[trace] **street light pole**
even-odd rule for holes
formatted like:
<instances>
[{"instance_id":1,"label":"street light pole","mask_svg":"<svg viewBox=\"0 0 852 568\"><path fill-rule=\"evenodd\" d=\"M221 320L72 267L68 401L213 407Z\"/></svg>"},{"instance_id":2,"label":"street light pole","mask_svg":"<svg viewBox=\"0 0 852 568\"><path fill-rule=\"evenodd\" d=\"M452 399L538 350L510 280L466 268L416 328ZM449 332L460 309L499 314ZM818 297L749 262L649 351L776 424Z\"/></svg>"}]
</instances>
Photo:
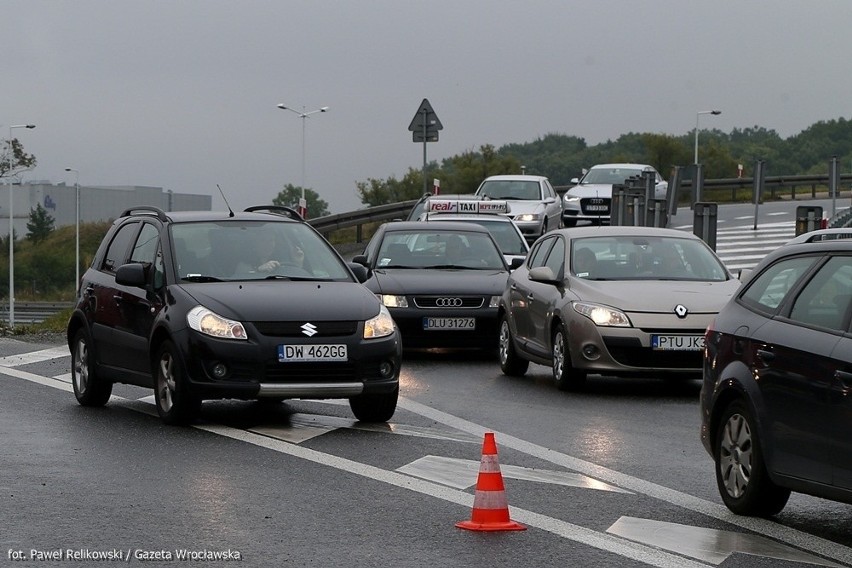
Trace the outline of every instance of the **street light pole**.
<instances>
[{"instance_id":1,"label":"street light pole","mask_svg":"<svg viewBox=\"0 0 852 568\"><path fill-rule=\"evenodd\" d=\"M300 208L305 207L303 214L307 212L305 197L305 131L305 120L311 115L318 113L323 113L328 111L330 107L326 106L312 111L305 112L304 107L301 112L283 104L278 104L277 107L283 110L288 110L297 114L302 120L302 168L301 195Z\"/></svg>"},{"instance_id":2,"label":"street light pole","mask_svg":"<svg viewBox=\"0 0 852 568\"><path fill-rule=\"evenodd\" d=\"M14 149L12 134L12 129L17 128L22 128L31 129L36 128L34 124L9 125L9 153L7 177L8 179L9 201L9 324L10 328L14 328L14 226L12 180L13 159Z\"/></svg>"},{"instance_id":3,"label":"street light pole","mask_svg":"<svg viewBox=\"0 0 852 568\"><path fill-rule=\"evenodd\" d=\"M79 269L80 265L79 254L80 242L79 238L80 218L80 204L79 181L79 171L73 168L65 168L65 171L75 173L75 252L75 295L77 295L79 291L79 284L80 280Z\"/></svg>"},{"instance_id":4,"label":"street light pole","mask_svg":"<svg viewBox=\"0 0 852 568\"><path fill-rule=\"evenodd\" d=\"M720 115L722 111L718 110L710 110L708 111L701 111L697 112L696 117L695 137L694 156L694 164L698 165L698 139L699 117L705 114L716 115Z\"/></svg>"}]
</instances>

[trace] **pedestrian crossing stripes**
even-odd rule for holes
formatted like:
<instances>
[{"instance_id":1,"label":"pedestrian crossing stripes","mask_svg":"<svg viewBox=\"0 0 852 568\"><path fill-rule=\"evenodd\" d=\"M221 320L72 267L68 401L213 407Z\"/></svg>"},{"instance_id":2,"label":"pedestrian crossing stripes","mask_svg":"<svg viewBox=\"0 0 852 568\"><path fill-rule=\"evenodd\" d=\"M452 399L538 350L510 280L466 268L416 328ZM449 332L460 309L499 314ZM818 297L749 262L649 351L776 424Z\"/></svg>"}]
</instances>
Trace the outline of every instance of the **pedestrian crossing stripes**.
<instances>
[{"instance_id":1,"label":"pedestrian crossing stripes","mask_svg":"<svg viewBox=\"0 0 852 568\"><path fill-rule=\"evenodd\" d=\"M753 268L768 254L795 237L795 222L790 220L785 222L767 223L754 228L754 226L734 226L717 228L716 241L716 252L728 269L735 273Z\"/></svg>"}]
</instances>

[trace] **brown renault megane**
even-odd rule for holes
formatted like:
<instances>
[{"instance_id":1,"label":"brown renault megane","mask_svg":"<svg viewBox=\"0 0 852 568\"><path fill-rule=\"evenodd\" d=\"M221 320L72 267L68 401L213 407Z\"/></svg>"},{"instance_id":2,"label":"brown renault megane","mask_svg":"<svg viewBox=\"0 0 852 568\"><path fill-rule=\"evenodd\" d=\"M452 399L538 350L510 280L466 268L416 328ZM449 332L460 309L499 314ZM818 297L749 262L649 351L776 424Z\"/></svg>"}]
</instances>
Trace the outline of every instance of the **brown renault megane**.
<instances>
[{"instance_id":1,"label":"brown renault megane","mask_svg":"<svg viewBox=\"0 0 852 568\"><path fill-rule=\"evenodd\" d=\"M701 371L705 328L740 285L710 248L695 235L672 229L640 227L606 226L557 230L537 240L523 265L510 275L498 309L500 366L506 375L524 375L530 362L551 366L557 386L562 390L582 385L588 374L655 377L694 376Z\"/></svg>"}]
</instances>

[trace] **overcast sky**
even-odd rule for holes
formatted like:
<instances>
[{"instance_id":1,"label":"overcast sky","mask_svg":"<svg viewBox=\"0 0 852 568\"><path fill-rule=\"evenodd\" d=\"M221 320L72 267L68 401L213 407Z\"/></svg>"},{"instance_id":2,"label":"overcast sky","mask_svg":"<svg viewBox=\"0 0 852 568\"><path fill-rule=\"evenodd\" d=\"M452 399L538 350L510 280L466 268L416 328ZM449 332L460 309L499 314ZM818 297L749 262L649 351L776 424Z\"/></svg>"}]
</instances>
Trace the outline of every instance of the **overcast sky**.
<instances>
[{"instance_id":1,"label":"overcast sky","mask_svg":"<svg viewBox=\"0 0 852 568\"><path fill-rule=\"evenodd\" d=\"M224 207L215 184L220 184L234 209L270 202L286 183L302 184L302 132L305 125L305 185L319 193L334 214L361 208L354 185L369 178L399 177L422 166L424 145L414 142L407 128L423 99L427 97L444 126L438 142L427 144L427 159L438 160L488 144L525 143L551 133L577 135L593 145L629 132L692 133L699 110L721 109L721 116L700 116L700 128L734 129L759 125L790 137L818 121L852 117L852 1L798 1L476 0L217 1L213 0L3 0L0 21L0 138L8 138L10 124L35 123L36 130L12 130L39 162L23 179L75 183L65 167L77 168L81 185L148 185L180 192L213 195L214 208ZM330 111L304 119L276 107L280 103L309 111L328 105Z\"/></svg>"}]
</instances>

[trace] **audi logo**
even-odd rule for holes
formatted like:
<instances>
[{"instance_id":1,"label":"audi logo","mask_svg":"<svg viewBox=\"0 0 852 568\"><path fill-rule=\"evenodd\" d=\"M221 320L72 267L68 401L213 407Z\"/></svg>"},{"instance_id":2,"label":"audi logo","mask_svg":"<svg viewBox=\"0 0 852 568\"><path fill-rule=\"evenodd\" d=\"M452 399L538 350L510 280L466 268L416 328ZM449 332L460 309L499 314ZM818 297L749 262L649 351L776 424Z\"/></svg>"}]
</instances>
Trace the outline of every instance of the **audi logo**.
<instances>
[{"instance_id":1,"label":"audi logo","mask_svg":"<svg viewBox=\"0 0 852 568\"><path fill-rule=\"evenodd\" d=\"M462 298L437 298L434 304L438 307L462 307Z\"/></svg>"}]
</instances>

